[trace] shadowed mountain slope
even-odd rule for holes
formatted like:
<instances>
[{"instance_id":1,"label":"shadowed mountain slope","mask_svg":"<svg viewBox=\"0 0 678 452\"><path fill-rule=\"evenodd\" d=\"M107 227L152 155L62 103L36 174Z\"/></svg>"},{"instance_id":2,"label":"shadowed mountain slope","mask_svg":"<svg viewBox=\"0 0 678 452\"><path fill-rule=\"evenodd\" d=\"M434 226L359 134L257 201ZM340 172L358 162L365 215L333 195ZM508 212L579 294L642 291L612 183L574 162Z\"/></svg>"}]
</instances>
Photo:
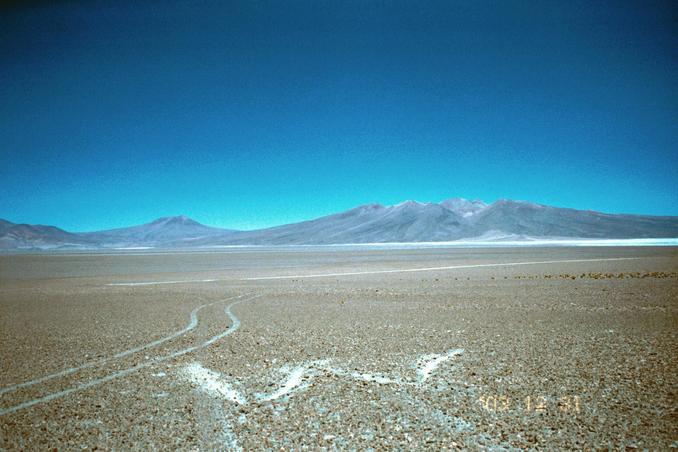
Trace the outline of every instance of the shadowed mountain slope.
<instances>
[{"instance_id":1,"label":"shadowed mountain slope","mask_svg":"<svg viewBox=\"0 0 678 452\"><path fill-rule=\"evenodd\" d=\"M78 235L63 230L53 226L20 224L16 224L5 220L0 220L0 249L37 248L68 247L96 246L96 243L91 243Z\"/></svg>"}]
</instances>

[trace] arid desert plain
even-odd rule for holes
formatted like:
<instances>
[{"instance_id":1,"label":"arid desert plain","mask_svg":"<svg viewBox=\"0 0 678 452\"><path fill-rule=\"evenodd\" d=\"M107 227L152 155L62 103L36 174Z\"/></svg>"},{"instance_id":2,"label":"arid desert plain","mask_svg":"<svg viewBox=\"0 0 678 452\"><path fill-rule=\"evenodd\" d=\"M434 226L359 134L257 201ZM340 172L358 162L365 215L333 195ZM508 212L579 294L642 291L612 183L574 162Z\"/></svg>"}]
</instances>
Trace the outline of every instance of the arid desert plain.
<instances>
[{"instance_id":1,"label":"arid desert plain","mask_svg":"<svg viewBox=\"0 0 678 452\"><path fill-rule=\"evenodd\" d=\"M633 448L656 450L678 448L678 249L670 247L570 247L377 249L344 247L234 248L212 251L0 255L0 450L90 449L245 450L487 449L496 450Z\"/></svg>"}]
</instances>

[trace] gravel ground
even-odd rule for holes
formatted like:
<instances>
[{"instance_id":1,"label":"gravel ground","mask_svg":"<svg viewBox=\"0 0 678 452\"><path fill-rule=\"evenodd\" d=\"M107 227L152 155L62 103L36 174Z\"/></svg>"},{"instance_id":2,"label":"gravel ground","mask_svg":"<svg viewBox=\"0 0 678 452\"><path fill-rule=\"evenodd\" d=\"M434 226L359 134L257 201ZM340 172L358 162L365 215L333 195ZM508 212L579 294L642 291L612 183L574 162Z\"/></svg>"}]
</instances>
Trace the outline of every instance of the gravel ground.
<instances>
[{"instance_id":1,"label":"gravel ground","mask_svg":"<svg viewBox=\"0 0 678 452\"><path fill-rule=\"evenodd\" d=\"M332 249L248 250L170 254L81 254L0 256L0 448L7 450L64 449L370 449L636 449L662 450L678 447L678 251L674 248L393 249L389 250ZM391 270L437 268L412 273ZM496 264L542 262L524 265Z\"/></svg>"}]
</instances>

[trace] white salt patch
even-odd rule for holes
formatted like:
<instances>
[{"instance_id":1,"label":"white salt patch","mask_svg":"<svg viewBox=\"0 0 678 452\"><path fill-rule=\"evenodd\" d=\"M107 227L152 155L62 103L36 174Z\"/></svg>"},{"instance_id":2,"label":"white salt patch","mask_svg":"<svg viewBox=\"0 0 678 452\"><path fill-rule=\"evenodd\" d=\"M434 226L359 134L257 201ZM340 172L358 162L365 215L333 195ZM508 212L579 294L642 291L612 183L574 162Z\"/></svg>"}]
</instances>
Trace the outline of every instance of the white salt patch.
<instances>
[{"instance_id":1,"label":"white salt patch","mask_svg":"<svg viewBox=\"0 0 678 452\"><path fill-rule=\"evenodd\" d=\"M244 450L238 443L237 437L230 424L226 419L222 412L216 415L216 416L221 422L222 429L220 433L220 440L225 446L224 450L240 452Z\"/></svg>"},{"instance_id":2,"label":"white salt patch","mask_svg":"<svg viewBox=\"0 0 678 452\"><path fill-rule=\"evenodd\" d=\"M279 389L269 395L263 394L257 394L256 397L260 402L272 401L307 388L310 386L310 379L316 375L318 368L324 368L329 361L327 360L320 360L307 363L289 370L285 368L280 370L288 374L287 378Z\"/></svg>"},{"instance_id":3,"label":"white salt patch","mask_svg":"<svg viewBox=\"0 0 678 452\"><path fill-rule=\"evenodd\" d=\"M419 384L423 384L439 366L439 365L448 360L463 353L464 349L453 349L444 354L432 354L423 356L419 361L417 368L417 380Z\"/></svg>"},{"instance_id":4,"label":"white salt patch","mask_svg":"<svg viewBox=\"0 0 678 452\"><path fill-rule=\"evenodd\" d=\"M453 420L455 427L456 431L460 433L462 432L473 431L475 428L473 424L463 419L458 417L454 417Z\"/></svg>"},{"instance_id":5,"label":"white salt patch","mask_svg":"<svg viewBox=\"0 0 678 452\"><path fill-rule=\"evenodd\" d=\"M241 394L228 383L224 381L222 375L204 367L199 363L194 363L185 367L184 370L190 381L199 386L201 390L210 393L216 394L221 397L237 404L243 405L247 403L245 397Z\"/></svg>"}]
</instances>

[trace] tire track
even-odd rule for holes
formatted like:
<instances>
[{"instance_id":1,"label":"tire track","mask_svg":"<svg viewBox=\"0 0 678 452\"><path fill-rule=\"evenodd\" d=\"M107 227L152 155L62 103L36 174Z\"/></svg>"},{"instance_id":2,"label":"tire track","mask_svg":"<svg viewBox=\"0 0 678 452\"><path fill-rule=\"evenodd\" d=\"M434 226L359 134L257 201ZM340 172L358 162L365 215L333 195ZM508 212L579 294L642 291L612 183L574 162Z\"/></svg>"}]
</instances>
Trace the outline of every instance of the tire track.
<instances>
[{"instance_id":1,"label":"tire track","mask_svg":"<svg viewBox=\"0 0 678 452\"><path fill-rule=\"evenodd\" d=\"M93 379L85 383L60 391L13 406L6 408L0 409L0 416L8 414L28 408L60 398L125 376L129 375L139 370L150 367L159 363L165 362L207 347L211 345L219 340L232 334L240 328L241 324L240 320L232 313L231 309L238 304L261 297L261 295L257 295L242 299L231 303L224 308L224 311L231 321L231 325L224 331L197 345L182 349L166 355L157 357L132 367L115 372L100 378Z\"/></svg>"},{"instance_id":2,"label":"tire track","mask_svg":"<svg viewBox=\"0 0 678 452\"><path fill-rule=\"evenodd\" d=\"M66 376L84 369L102 365L112 360L124 357L159 345L163 343L181 336L195 328L198 324L197 314L201 309L242 296L237 296L211 303L204 304L194 309L190 314L190 319L189 323L185 328L170 335L140 346L125 350L114 355L100 360L86 363L79 366L68 368L61 371L0 389L0 395L15 391L19 389L29 387L56 378Z\"/></svg>"},{"instance_id":3,"label":"tire track","mask_svg":"<svg viewBox=\"0 0 678 452\"><path fill-rule=\"evenodd\" d=\"M330 273L316 274L294 275L267 276L227 279L223 278L217 279L155 281L123 282L109 283L105 286L145 286L167 284L194 283L199 282L247 281L274 280L351 276L400 273L421 272L474 268L503 267L530 265L541 265L567 263L580 263L633 260L640 259L639 257L621 257L619 258L570 259L560 260L496 263L459 265L431 267L398 269Z\"/></svg>"}]
</instances>

